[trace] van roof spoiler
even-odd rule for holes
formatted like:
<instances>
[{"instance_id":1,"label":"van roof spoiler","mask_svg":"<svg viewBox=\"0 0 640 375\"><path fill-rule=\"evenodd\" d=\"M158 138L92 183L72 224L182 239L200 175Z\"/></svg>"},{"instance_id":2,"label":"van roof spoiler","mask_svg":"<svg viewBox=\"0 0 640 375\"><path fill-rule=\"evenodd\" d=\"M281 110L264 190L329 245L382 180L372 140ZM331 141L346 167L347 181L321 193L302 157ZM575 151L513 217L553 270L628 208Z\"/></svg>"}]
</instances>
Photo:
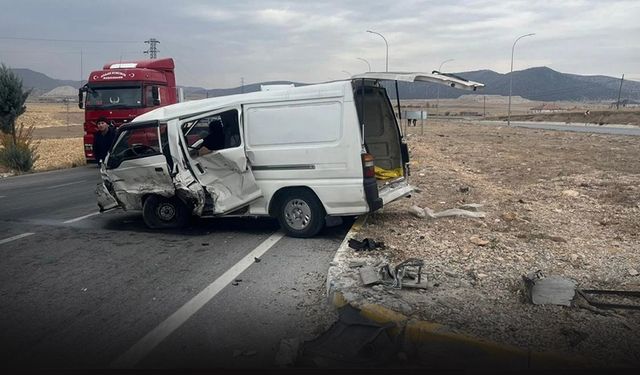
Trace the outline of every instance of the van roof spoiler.
<instances>
[{"instance_id":1,"label":"van roof spoiler","mask_svg":"<svg viewBox=\"0 0 640 375\"><path fill-rule=\"evenodd\" d=\"M455 88L474 91L485 86L484 84L464 79L464 78L450 74L446 74L435 71L431 73L399 72L368 72L352 76L351 79L362 79L383 80L394 81L417 82L427 82L440 84Z\"/></svg>"}]
</instances>

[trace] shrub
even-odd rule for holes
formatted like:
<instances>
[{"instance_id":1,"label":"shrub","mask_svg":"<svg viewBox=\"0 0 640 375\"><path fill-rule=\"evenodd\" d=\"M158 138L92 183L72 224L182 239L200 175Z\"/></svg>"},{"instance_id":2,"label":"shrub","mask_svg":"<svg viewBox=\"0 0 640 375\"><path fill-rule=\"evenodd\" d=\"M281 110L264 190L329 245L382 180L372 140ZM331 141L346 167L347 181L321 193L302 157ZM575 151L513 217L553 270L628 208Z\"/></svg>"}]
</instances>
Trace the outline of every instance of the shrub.
<instances>
[{"instance_id":1,"label":"shrub","mask_svg":"<svg viewBox=\"0 0 640 375\"><path fill-rule=\"evenodd\" d=\"M24 124L20 124L16 129L15 140L14 144L13 134L0 133L0 144L3 146L0 149L0 164L13 170L24 172L30 171L39 157L37 150L38 144L34 144L32 138L34 127L32 126L25 128Z\"/></svg>"}]
</instances>

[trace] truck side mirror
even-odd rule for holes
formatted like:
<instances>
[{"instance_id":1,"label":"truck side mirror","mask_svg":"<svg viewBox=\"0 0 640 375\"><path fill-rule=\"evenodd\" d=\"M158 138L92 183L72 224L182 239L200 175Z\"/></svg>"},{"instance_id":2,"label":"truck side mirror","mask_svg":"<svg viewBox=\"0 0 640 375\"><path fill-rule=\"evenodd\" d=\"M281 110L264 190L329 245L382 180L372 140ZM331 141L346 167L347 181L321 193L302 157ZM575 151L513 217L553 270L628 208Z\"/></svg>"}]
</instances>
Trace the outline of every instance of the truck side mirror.
<instances>
[{"instance_id":1,"label":"truck side mirror","mask_svg":"<svg viewBox=\"0 0 640 375\"><path fill-rule=\"evenodd\" d=\"M160 103L159 87L157 86L152 86L152 93L153 105L155 106L160 105L161 101Z\"/></svg>"},{"instance_id":2,"label":"truck side mirror","mask_svg":"<svg viewBox=\"0 0 640 375\"><path fill-rule=\"evenodd\" d=\"M81 109L83 109L84 105L83 103L84 101L84 97L83 92L84 92L82 88L81 87L78 91L78 107Z\"/></svg>"}]
</instances>

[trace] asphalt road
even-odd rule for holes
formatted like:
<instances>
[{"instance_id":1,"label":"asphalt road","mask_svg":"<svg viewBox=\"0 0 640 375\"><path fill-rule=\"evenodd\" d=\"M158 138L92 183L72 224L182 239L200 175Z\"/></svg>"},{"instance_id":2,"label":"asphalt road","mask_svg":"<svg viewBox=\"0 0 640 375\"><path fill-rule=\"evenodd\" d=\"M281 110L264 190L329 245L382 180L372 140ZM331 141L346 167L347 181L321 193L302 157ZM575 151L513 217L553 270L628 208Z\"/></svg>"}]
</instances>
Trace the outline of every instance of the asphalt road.
<instances>
[{"instance_id":1,"label":"asphalt road","mask_svg":"<svg viewBox=\"0 0 640 375\"><path fill-rule=\"evenodd\" d=\"M334 253L348 229L349 223L327 229L316 238L306 240L283 237L275 221L268 219L229 219L195 220L189 228L178 231L153 231L146 228L139 213L118 211L98 214L93 189L100 178L95 166L0 179L0 333L0 368L62 368L151 367L155 368L272 367L281 340L287 338L310 339L330 325L334 318L332 309L324 299L326 273Z\"/></svg>"},{"instance_id":2,"label":"asphalt road","mask_svg":"<svg viewBox=\"0 0 640 375\"><path fill-rule=\"evenodd\" d=\"M640 136L640 127L612 126L585 125L581 124L571 124L569 125L561 123L545 122L527 122L511 121L511 126L527 128L564 131L581 132L618 135L623 135ZM481 124L507 126L506 121L482 121Z\"/></svg>"}]
</instances>

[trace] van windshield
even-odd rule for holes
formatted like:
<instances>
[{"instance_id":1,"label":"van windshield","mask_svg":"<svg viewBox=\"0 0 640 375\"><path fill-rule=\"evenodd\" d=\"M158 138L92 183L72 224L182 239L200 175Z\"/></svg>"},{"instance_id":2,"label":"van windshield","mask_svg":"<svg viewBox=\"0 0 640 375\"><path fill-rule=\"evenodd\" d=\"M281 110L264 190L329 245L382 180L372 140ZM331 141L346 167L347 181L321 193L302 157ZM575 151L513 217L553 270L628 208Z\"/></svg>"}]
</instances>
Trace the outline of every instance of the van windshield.
<instances>
[{"instance_id":1,"label":"van windshield","mask_svg":"<svg viewBox=\"0 0 640 375\"><path fill-rule=\"evenodd\" d=\"M86 108L95 109L137 108L142 107L142 90L140 86L89 86L86 97Z\"/></svg>"}]
</instances>

